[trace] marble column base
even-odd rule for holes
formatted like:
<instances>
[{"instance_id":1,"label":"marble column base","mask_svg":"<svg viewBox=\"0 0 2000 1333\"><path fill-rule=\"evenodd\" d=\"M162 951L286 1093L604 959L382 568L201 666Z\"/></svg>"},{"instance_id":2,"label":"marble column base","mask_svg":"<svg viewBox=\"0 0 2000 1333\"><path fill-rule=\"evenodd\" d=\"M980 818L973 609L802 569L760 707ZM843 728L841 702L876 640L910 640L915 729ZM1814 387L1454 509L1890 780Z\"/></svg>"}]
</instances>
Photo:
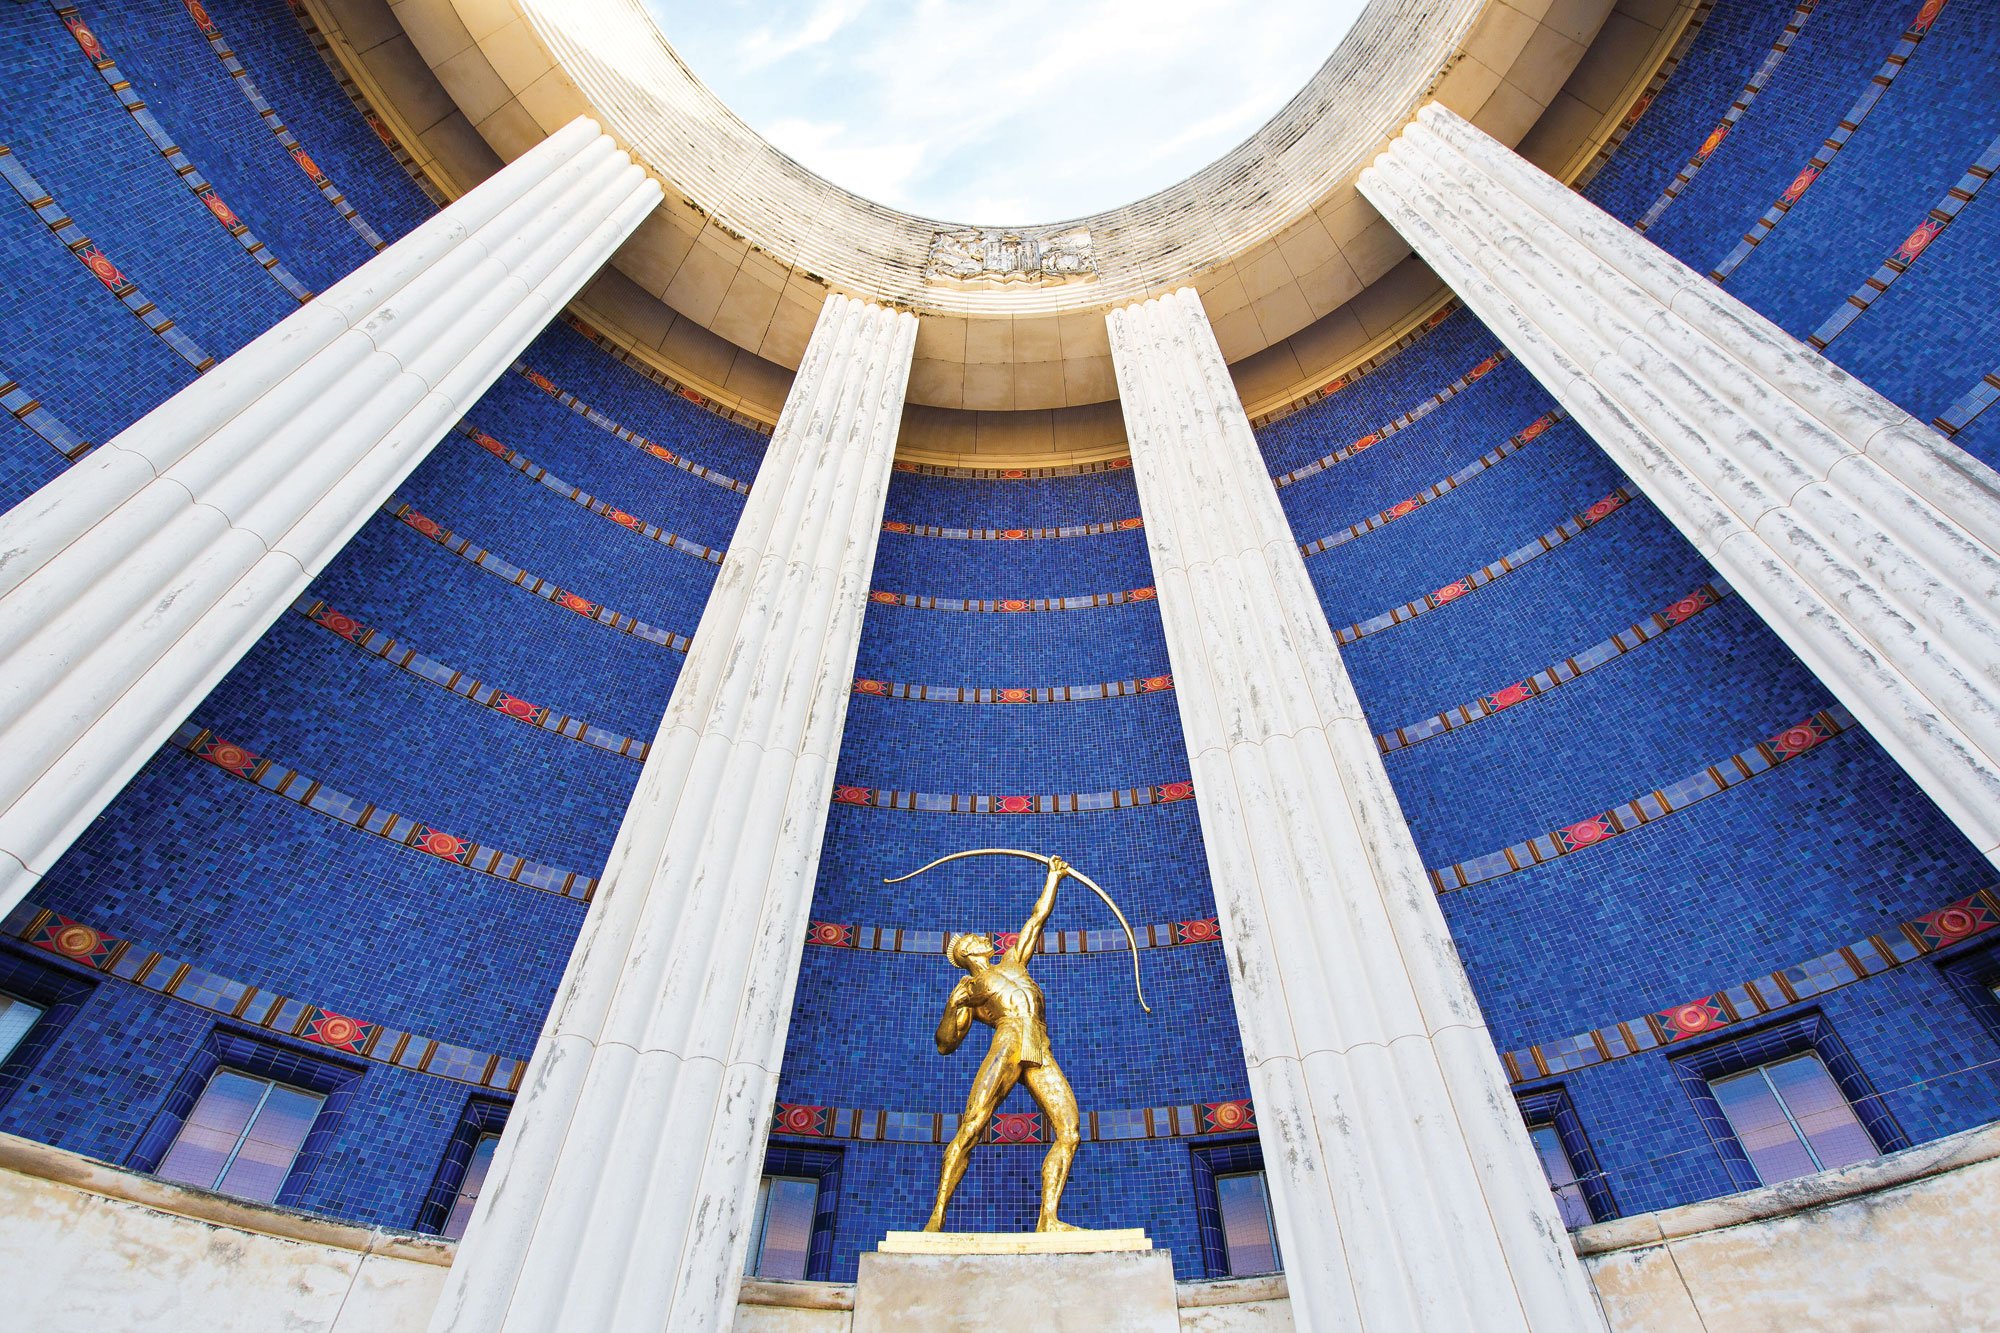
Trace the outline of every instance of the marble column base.
<instances>
[{"instance_id":1,"label":"marble column base","mask_svg":"<svg viewBox=\"0 0 2000 1333\"><path fill-rule=\"evenodd\" d=\"M1160 1250L1008 1255L863 1253L855 1293L853 1333L985 1333L998 1329L1032 1329L1039 1333L1178 1333L1179 1322L1170 1253Z\"/></svg>"}]
</instances>

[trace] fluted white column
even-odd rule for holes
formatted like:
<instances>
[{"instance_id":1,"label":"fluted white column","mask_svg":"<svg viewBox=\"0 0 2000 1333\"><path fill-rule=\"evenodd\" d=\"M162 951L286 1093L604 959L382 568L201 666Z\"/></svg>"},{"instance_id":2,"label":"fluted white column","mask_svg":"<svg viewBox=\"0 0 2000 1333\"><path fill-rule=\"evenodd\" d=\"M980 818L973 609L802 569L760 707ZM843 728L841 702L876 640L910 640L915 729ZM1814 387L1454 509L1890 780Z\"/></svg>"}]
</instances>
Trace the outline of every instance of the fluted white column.
<instances>
[{"instance_id":1,"label":"fluted white column","mask_svg":"<svg viewBox=\"0 0 2000 1333\"><path fill-rule=\"evenodd\" d=\"M2000 476L1669 255L1441 106L1429 106L1360 179L1360 189L1883 745L1990 859L2000 864Z\"/></svg>"},{"instance_id":2,"label":"fluted white column","mask_svg":"<svg viewBox=\"0 0 2000 1333\"><path fill-rule=\"evenodd\" d=\"M0 913L19 901L81 831L375 509L660 200L661 191L593 122L579 118L227 359L0 518Z\"/></svg>"},{"instance_id":3,"label":"fluted white column","mask_svg":"<svg viewBox=\"0 0 2000 1333\"><path fill-rule=\"evenodd\" d=\"M1296 1324L1303 1330L1592 1329L1603 1325L1570 1245L1288 524L1197 294L1185 290L1109 314L1110 339L1231 979Z\"/></svg>"},{"instance_id":4,"label":"fluted white column","mask_svg":"<svg viewBox=\"0 0 2000 1333\"><path fill-rule=\"evenodd\" d=\"M915 317L835 295L824 306L624 821L432 1326L437 1330L727 1329L734 1310L827 812L916 331Z\"/></svg>"}]
</instances>

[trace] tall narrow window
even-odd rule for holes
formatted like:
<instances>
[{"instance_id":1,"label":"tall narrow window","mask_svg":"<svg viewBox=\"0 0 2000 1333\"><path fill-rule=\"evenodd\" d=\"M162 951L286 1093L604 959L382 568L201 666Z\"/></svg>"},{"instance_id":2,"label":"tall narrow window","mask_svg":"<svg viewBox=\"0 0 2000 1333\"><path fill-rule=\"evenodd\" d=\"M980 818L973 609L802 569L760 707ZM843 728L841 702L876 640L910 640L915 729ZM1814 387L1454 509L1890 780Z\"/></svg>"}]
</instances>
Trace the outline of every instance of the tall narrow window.
<instances>
[{"instance_id":1,"label":"tall narrow window","mask_svg":"<svg viewBox=\"0 0 2000 1333\"><path fill-rule=\"evenodd\" d=\"M801 1279L806 1276L820 1183L817 1178L767 1175L760 1180L752 1236L745 1271L748 1276L782 1279Z\"/></svg>"},{"instance_id":2,"label":"tall narrow window","mask_svg":"<svg viewBox=\"0 0 2000 1333\"><path fill-rule=\"evenodd\" d=\"M1280 1269L1275 1232L1264 1171L1216 1174L1215 1187L1229 1274L1238 1277L1274 1273Z\"/></svg>"},{"instance_id":3,"label":"tall narrow window","mask_svg":"<svg viewBox=\"0 0 2000 1333\"><path fill-rule=\"evenodd\" d=\"M1561 1132L1554 1123L1529 1126L1529 1133L1555 1197L1564 1226L1572 1229L1591 1224L1594 1219L1580 1179L1563 1142Z\"/></svg>"},{"instance_id":4,"label":"tall narrow window","mask_svg":"<svg viewBox=\"0 0 2000 1333\"><path fill-rule=\"evenodd\" d=\"M46 1011L44 1007L12 995L0 993L0 1065L7 1061Z\"/></svg>"},{"instance_id":5,"label":"tall narrow window","mask_svg":"<svg viewBox=\"0 0 2000 1333\"><path fill-rule=\"evenodd\" d=\"M155 1172L159 1177L259 1202L275 1202L307 1136L326 1101L324 1095L224 1067L214 1072Z\"/></svg>"},{"instance_id":6,"label":"tall narrow window","mask_svg":"<svg viewBox=\"0 0 2000 1333\"><path fill-rule=\"evenodd\" d=\"M499 1133L488 1133L480 1136L474 1145L451 1208L440 1234L449 1239L462 1239L499 1143Z\"/></svg>"},{"instance_id":7,"label":"tall narrow window","mask_svg":"<svg viewBox=\"0 0 2000 1333\"><path fill-rule=\"evenodd\" d=\"M1771 1184L1819 1171L1833 1169L1876 1156L1879 1149L1818 1055L1807 1052L1709 1081L1711 1092L1762 1183Z\"/></svg>"}]
</instances>

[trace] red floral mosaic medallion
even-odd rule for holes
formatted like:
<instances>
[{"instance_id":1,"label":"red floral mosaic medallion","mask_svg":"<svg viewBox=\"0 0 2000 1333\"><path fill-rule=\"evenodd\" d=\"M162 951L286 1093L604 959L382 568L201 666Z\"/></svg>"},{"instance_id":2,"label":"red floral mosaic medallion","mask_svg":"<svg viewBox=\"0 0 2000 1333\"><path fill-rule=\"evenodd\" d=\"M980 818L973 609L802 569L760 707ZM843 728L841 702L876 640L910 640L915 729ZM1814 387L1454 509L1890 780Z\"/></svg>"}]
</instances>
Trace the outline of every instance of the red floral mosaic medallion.
<instances>
[{"instance_id":1,"label":"red floral mosaic medallion","mask_svg":"<svg viewBox=\"0 0 2000 1333\"><path fill-rule=\"evenodd\" d=\"M1694 156L1696 162L1703 162L1720 146L1730 131L1730 125L1725 121L1714 128L1700 146Z\"/></svg>"},{"instance_id":2,"label":"red floral mosaic medallion","mask_svg":"<svg viewBox=\"0 0 2000 1333\"><path fill-rule=\"evenodd\" d=\"M198 0L184 0L185 6L190 15L203 32L210 35L218 35L218 31L213 21Z\"/></svg>"},{"instance_id":3,"label":"red floral mosaic medallion","mask_svg":"<svg viewBox=\"0 0 2000 1333\"><path fill-rule=\"evenodd\" d=\"M1155 800L1160 803L1169 803L1191 799L1194 794L1194 783L1186 780L1158 785L1153 788Z\"/></svg>"},{"instance_id":4,"label":"red floral mosaic medallion","mask_svg":"<svg viewBox=\"0 0 2000 1333\"><path fill-rule=\"evenodd\" d=\"M300 147L294 146L291 150L291 154L296 162L315 184L325 186L328 182L322 171L310 156Z\"/></svg>"},{"instance_id":5,"label":"red floral mosaic medallion","mask_svg":"<svg viewBox=\"0 0 2000 1333\"><path fill-rule=\"evenodd\" d=\"M1488 695L1486 701L1490 711L1499 711L1534 697L1534 691L1527 682L1519 682Z\"/></svg>"},{"instance_id":6,"label":"red floral mosaic medallion","mask_svg":"<svg viewBox=\"0 0 2000 1333\"><path fill-rule=\"evenodd\" d=\"M546 718L549 710L546 706L535 705L526 700L505 694L496 693L492 700L492 708L508 717L532 723L538 724Z\"/></svg>"},{"instance_id":7,"label":"red floral mosaic medallion","mask_svg":"<svg viewBox=\"0 0 2000 1333\"><path fill-rule=\"evenodd\" d=\"M862 786L842 785L835 788L833 798L835 802L852 805L866 806L872 803L873 790Z\"/></svg>"},{"instance_id":8,"label":"red floral mosaic medallion","mask_svg":"<svg viewBox=\"0 0 2000 1333\"><path fill-rule=\"evenodd\" d=\"M1156 600L1158 591L1153 587L1144 587L1129 591L1129 600L1137 602Z\"/></svg>"},{"instance_id":9,"label":"red floral mosaic medallion","mask_svg":"<svg viewBox=\"0 0 2000 1333\"><path fill-rule=\"evenodd\" d=\"M996 698L1002 703L1026 703L1032 700L1032 691L1028 689L1019 687L1008 687L995 691Z\"/></svg>"},{"instance_id":10,"label":"red floral mosaic medallion","mask_svg":"<svg viewBox=\"0 0 2000 1333\"><path fill-rule=\"evenodd\" d=\"M642 521L634 516L621 510L607 509L604 516L618 524L634 530L641 529L645 526Z\"/></svg>"},{"instance_id":11,"label":"red floral mosaic medallion","mask_svg":"<svg viewBox=\"0 0 2000 1333\"><path fill-rule=\"evenodd\" d=\"M883 532L898 534L910 534L913 529L911 524L898 521L885 521L882 525Z\"/></svg>"},{"instance_id":12,"label":"red floral mosaic medallion","mask_svg":"<svg viewBox=\"0 0 2000 1333\"><path fill-rule=\"evenodd\" d=\"M1224 1133L1255 1128L1254 1109L1247 1098L1216 1103L1200 1104L1204 1133Z\"/></svg>"},{"instance_id":13,"label":"red floral mosaic medallion","mask_svg":"<svg viewBox=\"0 0 2000 1333\"><path fill-rule=\"evenodd\" d=\"M100 966L108 959L117 941L92 927L57 914L51 923L43 927L32 942L36 947L94 966Z\"/></svg>"},{"instance_id":14,"label":"red floral mosaic medallion","mask_svg":"<svg viewBox=\"0 0 2000 1333\"><path fill-rule=\"evenodd\" d=\"M225 770L247 778L253 776L260 761L256 754L239 745L217 738L211 738L201 743L194 753L197 758L203 759Z\"/></svg>"},{"instance_id":15,"label":"red floral mosaic medallion","mask_svg":"<svg viewBox=\"0 0 2000 1333\"><path fill-rule=\"evenodd\" d=\"M1000 813L1033 813L1036 807L1036 798L1031 795L1003 795L993 799L993 809Z\"/></svg>"},{"instance_id":16,"label":"red floral mosaic medallion","mask_svg":"<svg viewBox=\"0 0 2000 1333\"><path fill-rule=\"evenodd\" d=\"M1129 531L1143 527L1143 518L1135 517L1118 521L1117 528L1122 531Z\"/></svg>"},{"instance_id":17,"label":"red floral mosaic medallion","mask_svg":"<svg viewBox=\"0 0 2000 1333\"><path fill-rule=\"evenodd\" d=\"M206 190L198 196L211 213L222 225L233 230L243 225L240 219L226 203L212 190Z\"/></svg>"},{"instance_id":18,"label":"red floral mosaic medallion","mask_svg":"<svg viewBox=\"0 0 2000 1333\"><path fill-rule=\"evenodd\" d=\"M1945 6L1946 0L1926 0L1910 27L1910 30L1919 34L1927 33L1939 14Z\"/></svg>"},{"instance_id":19,"label":"red floral mosaic medallion","mask_svg":"<svg viewBox=\"0 0 2000 1333\"><path fill-rule=\"evenodd\" d=\"M443 538L444 530L438 523L424 515L412 511L403 516L404 522L419 533L434 540Z\"/></svg>"},{"instance_id":20,"label":"red floral mosaic medallion","mask_svg":"<svg viewBox=\"0 0 2000 1333\"><path fill-rule=\"evenodd\" d=\"M996 949L1003 952L1012 948L1018 943L1021 933L1017 931L997 932L992 936Z\"/></svg>"},{"instance_id":21,"label":"red floral mosaic medallion","mask_svg":"<svg viewBox=\"0 0 2000 1333\"><path fill-rule=\"evenodd\" d=\"M1385 512L1385 517L1393 519L1404 516L1412 512L1420 505L1416 499L1405 499Z\"/></svg>"},{"instance_id":22,"label":"red floral mosaic medallion","mask_svg":"<svg viewBox=\"0 0 2000 1333\"><path fill-rule=\"evenodd\" d=\"M1128 469L1133 465L1130 456L1109 460L1105 465L1108 470L1117 470Z\"/></svg>"},{"instance_id":23,"label":"red floral mosaic medallion","mask_svg":"<svg viewBox=\"0 0 2000 1333\"><path fill-rule=\"evenodd\" d=\"M693 390L684 388L679 391L681 396L687 401L697 406L705 406L708 400L704 396Z\"/></svg>"},{"instance_id":24,"label":"red floral mosaic medallion","mask_svg":"<svg viewBox=\"0 0 2000 1333\"><path fill-rule=\"evenodd\" d=\"M504 459L509 457L512 451L494 437L484 432L474 432L473 438L480 447L494 456Z\"/></svg>"},{"instance_id":25,"label":"red floral mosaic medallion","mask_svg":"<svg viewBox=\"0 0 2000 1333\"><path fill-rule=\"evenodd\" d=\"M1001 531L1001 537L1005 540L1016 541L1026 539L1028 535L1027 530L1014 528Z\"/></svg>"},{"instance_id":26,"label":"red floral mosaic medallion","mask_svg":"<svg viewBox=\"0 0 2000 1333\"><path fill-rule=\"evenodd\" d=\"M359 1053L374 1026L371 1022L316 1009L303 1034L306 1039L331 1047Z\"/></svg>"},{"instance_id":27,"label":"red floral mosaic medallion","mask_svg":"<svg viewBox=\"0 0 2000 1333\"><path fill-rule=\"evenodd\" d=\"M100 250L94 244L85 246L75 251L79 260L85 264L104 286L115 292L129 285L129 281L119 268Z\"/></svg>"},{"instance_id":28,"label":"red floral mosaic medallion","mask_svg":"<svg viewBox=\"0 0 2000 1333\"><path fill-rule=\"evenodd\" d=\"M774 1109L774 1132L799 1136L824 1137L829 1131L829 1108L822 1106L794 1105L780 1103Z\"/></svg>"},{"instance_id":29,"label":"red floral mosaic medallion","mask_svg":"<svg viewBox=\"0 0 2000 1333\"><path fill-rule=\"evenodd\" d=\"M1515 437L1522 442L1531 441L1550 428L1554 423L1552 417L1546 415L1529 424Z\"/></svg>"},{"instance_id":30,"label":"red floral mosaic medallion","mask_svg":"<svg viewBox=\"0 0 2000 1333\"><path fill-rule=\"evenodd\" d=\"M1703 590L1685 596L1663 610L1660 614L1669 624L1678 624L1705 609L1712 604L1712 598Z\"/></svg>"},{"instance_id":31,"label":"red floral mosaic medallion","mask_svg":"<svg viewBox=\"0 0 2000 1333\"><path fill-rule=\"evenodd\" d=\"M1944 223L1934 218L1927 218L1904 240L1891 258L1906 266L1914 261L1944 228Z\"/></svg>"},{"instance_id":32,"label":"red floral mosaic medallion","mask_svg":"<svg viewBox=\"0 0 2000 1333\"><path fill-rule=\"evenodd\" d=\"M895 605L900 601L897 593L881 590L877 590L870 593L870 600L876 604Z\"/></svg>"},{"instance_id":33,"label":"red floral mosaic medallion","mask_svg":"<svg viewBox=\"0 0 2000 1333\"><path fill-rule=\"evenodd\" d=\"M101 62L109 59L100 41L80 16L70 15L62 20L84 53L93 61Z\"/></svg>"},{"instance_id":34,"label":"red floral mosaic medallion","mask_svg":"<svg viewBox=\"0 0 2000 1333\"><path fill-rule=\"evenodd\" d=\"M1788 186L1780 198L1780 202L1788 207L1795 203L1811 185L1818 176L1820 169L1817 165L1807 165Z\"/></svg>"},{"instance_id":35,"label":"red floral mosaic medallion","mask_svg":"<svg viewBox=\"0 0 2000 1333\"><path fill-rule=\"evenodd\" d=\"M1607 816L1598 816L1578 822L1557 831L1557 837L1564 851L1571 851L1584 847L1590 846L1615 836L1616 831Z\"/></svg>"},{"instance_id":36,"label":"red floral mosaic medallion","mask_svg":"<svg viewBox=\"0 0 2000 1333\"><path fill-rule=\"evenodd\" d=\"M998 606L1001 611L1011 613L1029 611L1029 602L1023 599L1007 599L999 602Z\"/></svg>"},{"instance_id":37,"label":"red floral mosaic medallion","mask_svg":"<svg viewBox=\"0 0 2000 1333\"><path fill-rule=\"evenodd\" d=\"M1381 441L1383 437L1380 432L1373 432L1355 440L1350 447L1350 453L1364 452Z\"/></svg>"},{"instance_id":38,"label":"red floral mosaic medallion","mask_svg":"<svg viewBox=\"0 0 2000 1333\"><path fill-rule=\"evenodd\" d=\"M1143 692L1157 692L1171 690L1173 686L1173 679L1170 674L1145 678L1139 682Z\"/></svg>"},{"instance_id":39,"label":"red floral mosaic medallion","mask_svg":"<svg viewBox=\"0 0 2000 1333\"><path fill-rule=\"evenodd\" d=\"M886 695L889 691L889 683L884 681L865 679L856 679L853 687L855 692L874 695Z\"/></svg>"},{"instance_id":40,"label":"red floral mosaic medallion","mask_svg":"<svg viewBox=\"0 0 2000 1333\"><path fill-rule=\"evenodd\" d=\"M678 462L678 455L667 449L656 444L648 444L644 446L645 452L670 463Z\"/></svg>"},{"instance_id":41,"label":"red floral mosaic medallion","mask_svg":"<svg viewBox=\"0 0 2000 1333\"><path fill-rule=\"evenodd\" d=\"M1469 580L1462 579L1438 589L1429 594L1429 599L1433 605L1441 605L1453 601L1471 591Z\"/></svg>"},{"instance_id":42,"label":"red floral mosaic medallion","mask_svg":"<svg viewBox=\"0 0 2000 1333\"><path fill-rule=\"evenodd\" d=\"M345 613L323 606L312 617L319 624L344 638L357 643L364 641L370 634L368 628Z\"/></svg>"},{"instance_id":43,"label":"red floral mosaic medallion","mask_svg":"<svg viewBox=\"0 0 2000 1333\"><path fill-rule=\"evenodd\" d=\"M1348 381L1344 376L1330 381L1322 387L1321 392L1327 395L1335 394L1346 387Z\"/></svg>"},{"instance_id":44,"label":"red floral mosaic medallion","mask_svg":"<svg viewBox=\"0 0 2000 1333\"><path fill-rule=\"evenodd\" d=\"M564 591L559 593L555 599L557 604L578 614L592 618L596 617L600 609L598 605L576 594Z\"/></svg>"},{"instance_id":45,"label":"red floral mosaic medallion","mask_svg":"<svg viewBox=\"0 0 2000 1333\"><path fill-rule=\"evenodd\" d=\"M1490 356L1473 367L1464 376L1464 381L1468 384L1475 382L1496 368L1500 363L1500 358L1496 355Z\"/></svg>"},{"instance_id":46,"label":"red floral mosaic medallion","mask_svg":"<svg viewBox=\"0 0 2000 1333\"><path fill-rule=\"evenodd\" d=\"M1924 941L1931 949L1939 948L1993 928L1999 922L1980 896L1975 895L1916 919L1913 924Z\"/></svg>"},{"instance_id":47,"label":"red floral mosaic medallion","mask_svg":"<svg viewBox=\"0 0 2000 1333\"><path fill-rule=\"evenodd\" d=\"M854 926L829 922L815 921L810 924L807 939L807 943L827 947L854 948Z\"/></svg>"},{"instance_id":48,"label":"red floral mosaic medallion","mask_svg":"<svg viewBox=\"0 0 2000 1333\"><path fill-rule=\"evenodd\" d=\"M1042 1142L1040 1113L1036 1112L999 1112L993 1116L990 1126L991 1142L1005 1144L1032 1144Z\"/></svg>"},{"instance_id":49,"label":"red floral mosaic medallion","mask_svg":"<svg viewBox=\"0 0 2000 1333\"><path fill-rule=\"evenodd\" d=\"M469 841L433 828L419 825L409 843L415 849L458 864L465 864L469 861L473 846Z\"/></svg>"},{"instance_id":50,"label":"red floral mosaic medallion","mask_svg":"<svg viewBox=\"0 0 2000 1333\"><path fill-rule=\"evenodd\" d=\"M1829 738L1827 732L1813 720L1792 726L1770 739L1769 745L1777 759L1786 759L1815 746Z\"/></svg>"},{"instance_id":51,"label":"red floral mosaic medallion","mask_svg":"<svg viewBox=\"0 0 2000 1333\"><path fill-rule=\"evenodd\" d=\"M1027 478L1028 474L1026 469L1012 468L1002 470L999 474L1001 479L1016 480Z\"/></svg>"},{"instance_id":52,"label":"red floral mosaic medallion","mask_svg":"<svg viewBox=\"0 0 2000 1333\"><path fill-rule=\"evenodd\" d=\"M1658 1017L1671 1042L1680 1040L1727 1025L1730 1021L1717 996L1711 996L1700 1000L1679 1005L1659 1012Z\"/></svg>"},{"instance_id":53,"label":"red floral mosaic medallion","mask_svg":"<svg viewBox=\"0 0 2000 1333\"><path fill-rule=\"evenodd\" d=\"M1592 504L1579 518L1584 526L1592 525L1622 507L1624 500L1618 496L1608 496Z\"/></svg>"},{"instance_id":54,"label":"red floral mosaic medallion","mask_svg":"<svg viewBox=\"0 0 2000 1333\"><path fill-rule=\"evenodd\" d=\"M1181 944L1206 942L1220 938L1219 921L1217 917L1179 922L1175 923L1174 930L1176 942Z\"/></svg>"}]
</instances>

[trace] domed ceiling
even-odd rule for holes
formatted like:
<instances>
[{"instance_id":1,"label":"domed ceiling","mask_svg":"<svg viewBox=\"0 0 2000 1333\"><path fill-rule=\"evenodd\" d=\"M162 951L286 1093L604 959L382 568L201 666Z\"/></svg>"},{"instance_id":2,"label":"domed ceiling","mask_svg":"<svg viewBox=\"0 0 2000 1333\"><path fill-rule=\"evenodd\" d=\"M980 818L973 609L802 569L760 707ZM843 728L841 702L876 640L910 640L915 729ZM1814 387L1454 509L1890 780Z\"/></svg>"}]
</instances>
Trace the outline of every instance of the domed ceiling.
<instances>
[{"instance_id":1,"label":"domed ceiling","mask_svg":"<svg viewBox=\"0 0 2000 1333\"><path fill-rule=\"evenodd\" d=\"M359 87L446 191L461 191L580 113L593 116L663 180L668 196L574 308L609 336L682 383L752 418L773 420L828 290L908 307L922 318L905 435L935 450L1083 455L1122 439L1103 319L1109 307L1187 284L1198 289L1251 414L1279 407L1407 335L1445 300L1443 288L1354 189L1353 179L1422 103L1438 99L1566 180L1588 168L1670 54L1698 0L1371 0L1301 89L1237 146L1186 178L1126 204L1059 224L1010 228L939 222L853 194L779 151L699 79L640 0L338 0L309 0ZM1055 28L1045 41L1103 44L1101 33ZM985 21L1004 25L1015 11L992 5Z\"/></svg>"}]
</instances>

